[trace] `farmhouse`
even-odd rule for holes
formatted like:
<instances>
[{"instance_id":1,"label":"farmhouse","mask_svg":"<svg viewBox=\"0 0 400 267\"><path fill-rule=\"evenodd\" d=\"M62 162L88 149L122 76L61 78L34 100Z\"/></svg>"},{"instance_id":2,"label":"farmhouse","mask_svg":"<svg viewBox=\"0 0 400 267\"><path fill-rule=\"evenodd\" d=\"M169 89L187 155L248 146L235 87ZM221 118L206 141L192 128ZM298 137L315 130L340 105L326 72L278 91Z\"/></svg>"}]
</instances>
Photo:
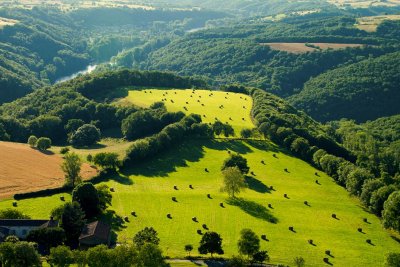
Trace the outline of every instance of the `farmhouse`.
<instances>
[{"instance_id":1,"label":"farmhouse","mask_svg":"<svg viewBox=\"0 0 400 267\"><path fill-rule=\"evenodd\" d=\"M44 228L58 227L58 221L51 219L49 220L41 220L19 219L0 219L0 242L4 240L7 236L11 235L15 235L20 239L25 239L30 232L37 229Z\"/></svg>"},{"instance_id":2,"label":"farmhouse","mask_svg":"<svg viewBox=\"0 0 400 267\"><path fill-rule=\"evenodd\" d=\"M107 224L104 223L100 221L96 221L85 225L83 229L79 238L79 243L82 248L89 247L91 247L102 244L109 246L110 246L111 236L111 227Z\"/></svg>"}]
</instances>

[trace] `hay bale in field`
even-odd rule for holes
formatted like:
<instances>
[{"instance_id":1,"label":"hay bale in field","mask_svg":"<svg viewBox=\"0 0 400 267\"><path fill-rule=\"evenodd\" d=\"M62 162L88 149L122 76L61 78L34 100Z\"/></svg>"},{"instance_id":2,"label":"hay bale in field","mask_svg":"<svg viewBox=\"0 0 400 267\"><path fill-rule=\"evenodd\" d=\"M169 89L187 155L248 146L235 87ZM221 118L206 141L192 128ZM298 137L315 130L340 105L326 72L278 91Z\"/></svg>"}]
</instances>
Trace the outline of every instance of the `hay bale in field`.
<instances>
[{"instance_id":1,"label":"hay bale in field","mask_svg":"<svg viewBox=\"0 0 400 267\"><path fill-rule=\"evenodd\" d=\"M197 232L199 235L203 235L202 231L201 230L197 230Z\"/></svg>"},{"instance_id":2,"label":"hay bale in field","mask_svg":"<svg viewBox=\"0 0 400 267\"><path fill-rule=\"evenodd\" d=\"M290 231L294 232L294 228L295 227L291 226L289 228Z\"/></svg>"},{"instance_id":3,"label":"hay bale in field","mask_svg":"<svg viewBox=\"0 0 400 267\"><path fill-rule=\"evenodd\" d=\"M178 202L176 198L177 197L172 197L172 201L177 202Z\"/></svg>"},{"instance_id":4,"label":"hay bale in field","mask_svg":"<svg viewBox=\"0 0 400 267\"><path fill-rule=\"evenodd\" d=\"M167 214L167 218L169 219L173 219L172 218L171 214Z\"/></svg>"},{"instance_id":5,"label":"hay bale in field","mask_svg":"<svg viewBox=\"0 0 400 267\"><path fill-rule=\"evenodd\" d=\"M210 194L207 194L207 196L209 199L213 199L212 198Z\"/></svg>"},{"instance_id":6,"label":"hay bale in field","mask_svg":"<svg viewBox=\"0 0 400 267\"><path fill-rule=\"evenodd\" d=\"M272 209L272 207L273 209L272 204L268 204L268 208Z\"/></svg>"},{"instance_id":7,"label":"hay bale in field","mask_svg":"<svg viewBox=\"0 0 400 267\"><path fill-rule=\"evenodd\" d=\"M133 211L131 213L132 216L137 217L136 213L137 212Z\"/></svg>"},{"instance_id":8,"label":"hay bale in field","mask_svg":"<svg viewBox=\"0 0 400 267\"><path fill-rule=\"evenodd\" d=\"M197 222L198 222L197 218L196 217L192 217L192 221Z\"/></svg>"},{"instance_id":9,"label":"hay bale in field","mask_svg":"<svg viewBox=\"0 0 400 267\"><path fill-rule=\"evenodd\" d=\"M191 189L194 189L192 185L189 185L190 190Z\"/></svg>"},{"instance_id":10,"label":"hay bale in field","mask_svg":"<svg viewBox=\"0 0 400 267\"><path fill-rule=\"evenodd\" d=\"M333 217L331 218L337 219L337 215L335 214L330 215Z\"/></svg>"},{"instance_id":11,"label":"hay bale in field","mask_svg":"<svg viewBox=\"0 0 400 267\"><path fill-rule=\"evenodd\" d=\"M209 229L206 224L203 224L202 226L205 230L209 230Z\"/></svg>"},{"instance_id":12,"label":"hay bale in field","mask_svg":"<svg viewBox=\"0 0 400 267\"><path fill-rule=\"evenodd\" d=\"M178 190L178 188L175 184L174 186L174 190Z\"/></svg>"},{"instance_id":13,"label":"hay bale in field","mask_svg":"<svg viewBox=\"0 0 400 267\"><path fill-rule=\"evenodd\" d=\"M331 256L331 251L330 250L326 250L325 253L327 255Z\"/></svg>"},{"instance_id":14,"label":"hay bale in field","mask_svg":"<svg viewBox=\"0 0 400 267\"><path fill-rule=\"evenodd\" d=\"M127 222L129 222L129 218L127 217L128 216L124 217L124 220Z\"/></svg>"}]
</instances>

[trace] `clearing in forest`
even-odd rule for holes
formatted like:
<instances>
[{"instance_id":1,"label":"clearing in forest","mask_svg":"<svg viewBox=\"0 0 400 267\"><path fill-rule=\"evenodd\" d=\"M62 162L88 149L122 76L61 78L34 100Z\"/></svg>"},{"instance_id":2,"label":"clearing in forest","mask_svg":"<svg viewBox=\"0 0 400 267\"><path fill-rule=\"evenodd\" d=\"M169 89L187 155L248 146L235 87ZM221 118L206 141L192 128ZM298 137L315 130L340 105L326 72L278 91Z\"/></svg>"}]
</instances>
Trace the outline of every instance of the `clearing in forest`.
<instances>
[{"instance_id":1,"label":"clearing in forest","mask_svg":"<svg viewBox=\"0 0 400 267\"><path fill-rule=\"evenodd\" d=\"M19 21L11 19L0 17L0 29L4 27L5 26L12 26L19 22Z\"/></svg>"},{"instance_id":2,"label":"clearing in forest","mask_svg":"<svg viewBox=\"0 0 400 267\"><path fill-rule=\"evenodd\" d=\"M263 43L260 45L266 45L270 47L271 49L275 50L284 51L297 54L316 51L321 50L333 49L335 50L348 48L361 47L364 45L360 44L352 44L330 43Z\"/></svg>"},{"instance_id":3,"label":"clearing in forest","mask_svg":"<svg viewBox=\"0 0 400 267\"><path fill-rule=\"evenodd\" d=\"M141 90L130 90L127 100L136 105L142 107L147 107L156 102L164 102L168 111L176 112L181 111L187 114L198 114L202 116L202 121L206 123L212 123L218 120L224 123L229 123L234 128L236 137L240 135L240 131L244 128L254 128L250 115L252 107L252 97L242 94L227 92L204 90L194 90L190 89L184 90L175 90L143 89Z\"/></svg>"},{"instance_id":4,"label":"clearing in forest","mask_svg":"<svg viewBox=\"0 0 400 267\"><path fill-rule=\"evenodd\" d=\"M370 16L358 18L357 21L356 27L361 30L363 30L369 32L374 32L378 29L377 28L383 21L388 20L400 20L400 15L383 15L379 16Z\"/></svg>"}]
</instances>

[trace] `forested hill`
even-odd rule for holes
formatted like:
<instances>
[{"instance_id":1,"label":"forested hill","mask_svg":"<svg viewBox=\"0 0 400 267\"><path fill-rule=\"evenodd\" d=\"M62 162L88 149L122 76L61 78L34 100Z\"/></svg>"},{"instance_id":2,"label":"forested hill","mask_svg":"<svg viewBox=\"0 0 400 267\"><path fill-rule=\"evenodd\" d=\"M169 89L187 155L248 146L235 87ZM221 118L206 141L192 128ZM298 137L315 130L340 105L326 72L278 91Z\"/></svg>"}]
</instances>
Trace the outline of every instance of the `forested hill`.
<instances>
[{"instance_id":1,"label":"forested hill","mask_svg":"<svg viewBox=\"0 0 400 267\"><path fill-rule=\"evenodd\" d=\"M130 54L125 54L115 57L115 62L127 67L137 67L149 70L163 70L174 71L181 75L201 75L209 78L211 82L217 85L228 82L236 82L260 88L283 97L287 97L299 91L307 80L331 69L363 60L371 56L375 57L390 52L394 52L398 43L395 29L400 28L400 24L393 23L384 28L378 28L377 33L368 33L354 28L356 21L354 17L344 16L337 13L324 13L305 16L290 17L281 21L253 20L247 20L230 27L222 27L200 31L175 40L164 47L148 52L147 57L137 59ZM362 47L336 50L329 50L317 49L311 52L303 53L293 53L271 49L268 45L262 45L269 42L301 43L316 42L370 44Z\"/></svg>"},{"instance_id":2,"label":"forested hill","mask_svg":"<svg viewBox=\"0 0 400 267\"><path fill-rule=\"evenodd\" d=\"M127 47L136 45L154 37L167 35L171 37L197 27L203 27L207 20L228 17L230 16L221 12L194 10L170 10L156 9L152 10L121 8L89 8L73 10L68 12L58 9L36 7L31 9L5 8L0 9L0 17L15 22L8 25L0 25L0 103L9 102L22 96L39 87L52 84L60 78L70 75L87 67L90 63L108 61L110 57Z\"/></svg>"},{"instance_id":3,"label":"forested hill","mask_svg":"<svg viewBox=\"0 0 400 267\"><path fill-rule=\"evenodd\" d=\"M82 69L89 62L88 55L84 53L84 45L79 38L78 29L73 21L66 16L62 16L58 11L35 9L31 10L5 9L0 9L0 17L14 19L16 24L0 28L0 68L1 72L0 87L0 103L7 102L22 96L34 89L44 85L55 81L58 77L66 75Z\"/></svg>"},{"instance_id":4,"label":"forested hill","mask_svg":"<svg viewBox=\"0 0 400 267\"><path fill-rule=\"evenodd\" d=\"M290 98L290 102L296 107L303 110L316 119L322 121L336 120L342 118L349 118L361 122L368 120L373 120L384 116L388 116L400 113L400 52L396 52L376 58L368 59L358 63L332 70L312 79L306 83L303 90L298 94Z\"/></svg>"}]
</instances>

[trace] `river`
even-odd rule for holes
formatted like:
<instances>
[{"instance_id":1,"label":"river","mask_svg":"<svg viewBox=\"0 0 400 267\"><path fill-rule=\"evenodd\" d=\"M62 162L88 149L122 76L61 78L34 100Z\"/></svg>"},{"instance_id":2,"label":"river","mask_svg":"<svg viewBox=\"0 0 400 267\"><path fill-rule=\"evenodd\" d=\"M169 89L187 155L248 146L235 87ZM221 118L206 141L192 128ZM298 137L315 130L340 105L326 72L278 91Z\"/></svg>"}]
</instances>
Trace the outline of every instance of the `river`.
<instances>
[{"instance_id":1,"label":"river","mask_svg":"<svg viewBox=\"0 0 400 267\"><path fill-rule=\"evenodd\" d=\"M56 84L59 83L67 81L75 78L80 75L89 74L95 70L97 66L98 65L88 65L86 68L86 69L79 71L68 76L63 76L65 77L60 78L55 82Z\"/></svg>"}]
</instances>

